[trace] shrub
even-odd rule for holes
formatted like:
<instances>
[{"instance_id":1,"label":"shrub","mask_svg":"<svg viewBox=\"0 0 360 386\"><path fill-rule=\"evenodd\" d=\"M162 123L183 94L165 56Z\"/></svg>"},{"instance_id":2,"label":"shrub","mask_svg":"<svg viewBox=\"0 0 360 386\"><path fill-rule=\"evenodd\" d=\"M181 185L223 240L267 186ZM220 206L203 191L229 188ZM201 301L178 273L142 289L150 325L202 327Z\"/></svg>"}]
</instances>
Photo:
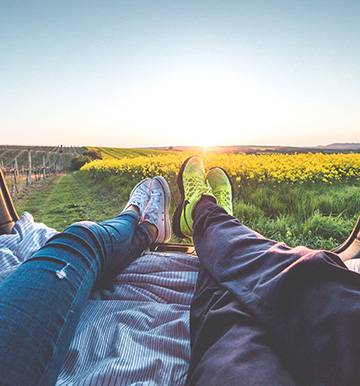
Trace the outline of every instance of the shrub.
<instances>
[{"instance_id":1,"label":"shrub","mask_svg":"<svg viewBox=\"0 0 360 386\"><path fill-rule=\"evenodd\" d=\"M96 149L88 149L82 153L82 155L90 158L91 160L102 159L102 155L100 151Z\"/></svg>"},{"instance_id":2,"label":"shrub","mask_svg":"<svg viewBox=\"0 0 360 386\"><path fill-rule=\"evenodd\" d=\"M70 168L74 171L78 170L84 165L89 162L94 161L92 160L102 159L102 155L101 152L95 149L90 149L85 151L80 155L76 156L71 159L71 164Z\"/></svg>"}]
</instances>

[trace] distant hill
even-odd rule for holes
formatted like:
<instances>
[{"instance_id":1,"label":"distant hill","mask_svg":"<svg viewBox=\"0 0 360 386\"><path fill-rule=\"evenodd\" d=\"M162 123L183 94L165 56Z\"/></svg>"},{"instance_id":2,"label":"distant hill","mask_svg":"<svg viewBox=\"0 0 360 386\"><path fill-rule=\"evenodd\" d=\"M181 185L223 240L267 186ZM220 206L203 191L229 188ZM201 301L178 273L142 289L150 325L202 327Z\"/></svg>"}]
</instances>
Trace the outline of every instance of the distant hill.
<instances>
[{"instance_id":1,"label":"distant hill","mask_svg":"<svg viewBox=\"0 0 360 386\"><path fill-rule=\"evenodd\" d=\"M335 149L342 150L360 150L360 143L333 143L328 145L322 146L317 146L320 148L324 149L328 149L337 150Z\"/></svg>"},{"instance_id":2,"label":"distant hill","mask_svg":"<svg viewBox=\"0 0 360 386\"><path fill-rule=\"evenodd\" d=\"M307 147L283 146L269 146L247 145L224 146L220 146L201 148L203 147L181 146L157 147L149 148L163 151L167 150L178 151L195 151L200 152L205 150L210 152L221 153L248 153L252 154L267 153L314 153L318 152L329 153L335 153L339 152L343 153L350 152L360 152L360 143L335 143L330 145Z\"/></svg>"}]
</instances>

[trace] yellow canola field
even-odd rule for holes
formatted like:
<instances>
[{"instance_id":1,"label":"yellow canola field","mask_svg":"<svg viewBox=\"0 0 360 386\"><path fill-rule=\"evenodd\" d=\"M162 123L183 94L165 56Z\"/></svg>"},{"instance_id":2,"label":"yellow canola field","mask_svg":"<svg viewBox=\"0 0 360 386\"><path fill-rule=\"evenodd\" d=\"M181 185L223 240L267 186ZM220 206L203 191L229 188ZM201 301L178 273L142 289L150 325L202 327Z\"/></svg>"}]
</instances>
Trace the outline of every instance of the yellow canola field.
<instances>
[{"instance_id":1,"label":"yellow canola field","mask_svg":"<svg viewBox=\"0 0 360 386\"><path fill-rule=\"evenodd\" d=\"M205 153L201 155L205 162L207 168L219 166L225 169L234 180L241 181L252 181L259 182L264 181L296 183L303 182L331 182L346 180L360 180L360 154L333 154L311 153L289 154L229 154ZM131 158L95 160L84 165L80 170L89 172L96 177L117 174L121 174L141 178L148 176L162 175L167 178L173 178L177 173L182 163L192 153L181 152L174 154L165 152L160 155L139 156Z\"/></svg>"}]
</instances>

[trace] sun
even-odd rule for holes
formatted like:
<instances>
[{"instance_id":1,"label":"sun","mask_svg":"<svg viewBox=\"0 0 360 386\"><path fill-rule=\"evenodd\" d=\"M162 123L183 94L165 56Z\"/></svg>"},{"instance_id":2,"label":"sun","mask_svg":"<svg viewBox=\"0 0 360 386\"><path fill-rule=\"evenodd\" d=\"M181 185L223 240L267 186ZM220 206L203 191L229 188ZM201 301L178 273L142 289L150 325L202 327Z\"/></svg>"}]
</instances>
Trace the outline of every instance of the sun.
<instances>
[{"instance_id":1,"label":"sun","mask_svg":"<svg viewBox=\"0 0 360 386\"><path fill-rule=\"evenodd\" d=\"M165 138L167 142L172 143L207 148L215 146L242 143L268 126L277 110L277 99L275 94L266 89L264 85L258 83L251 77L230 71L210 70L203 69L195 71L180 71L166 74L154 83L137 90L127 99L124 109L131 118L128 126L137 128L141 131L144 127L151 135L152 139L160 141Z\"/></svg>"},{"instance_id":2,"label":"sun","mask_svg":"<svg viewBox=\"0 0 360 386\"><path fill-rule=\"evenodd\" d=\"M188 137L189 139L187 143L187 145L194 146L202 148L203 151L208 151L209 148L217 146L217 144L216 139L217 141L215 130L209 126L204 125L204 127L199 125L196 131L194 130L186 130L187 133L189 133Z\"/></svg>"}]
</instances>

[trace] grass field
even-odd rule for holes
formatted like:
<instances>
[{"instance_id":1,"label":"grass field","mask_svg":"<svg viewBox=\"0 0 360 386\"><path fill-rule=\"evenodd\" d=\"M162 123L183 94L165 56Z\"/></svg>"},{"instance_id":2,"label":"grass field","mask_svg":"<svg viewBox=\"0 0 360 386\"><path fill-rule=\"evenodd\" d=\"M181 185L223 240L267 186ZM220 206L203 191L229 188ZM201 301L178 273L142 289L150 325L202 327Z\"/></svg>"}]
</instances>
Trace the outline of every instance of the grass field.
<instances>
[{"instance_id":1,"label":"grass field","mask_svg":"<svg viewBox=\"0 0 360 386\"><path fill-rule=\"evenodd\" d=\"M62 230L68 225L76 221L85 220L93 220L97 221L105 219L118 213L127 200L126 199L130 191L129 188L110 189L105 185L94 184L94 181L88 176L77 173L72 173L54 178L44 185L35 187L30 192L15 199L15 204L19 213L26 211L31 213L36 221L43 222L52 227L58 230Z\"/></svg>"},{"instance_id":2,"label":"grass field","mask_svg":"<svg viewBox=\"0 0 360 386\"><path fill-rule=\"evenodd\" d=\"M269 177L259 179L233 175L233 179L236 186L234 203L235 215L247 225L269 237L283 241L293 246L301 244L309 247L330 249L345 240L360 212L360 168L357 170L360 155L351 160L344 158L329 159L318 156L322 164L307 156L296 163L302 168L300 173L296 174L292 168L291 179L297 174L300 178L292 182L270 178L263 168L260 174ZM60 230L72 222L84 219L101 220L116 214L122 209L132 188L142 175L130 168L120 171L108 168L99 173L93 173L88 170L62 176L46 186L35 190L28 195L17 200L16 204L19 211L27 210L31 212L37 221L42 221ZM111 158L108 147L104 149L108 155L104 162L119 162L128 166L141 164L145 160L154 169L146 170L145 174L158 173L161 166L168 179L173 193L173 211L177 197L177 191L174 172L187 154L162 151L141 150L129 160L129 149L111 149L117 154L117 159ZM291 164L295 165L294 159L290 158L288 162L273 164L274 158L266 158L266 164L278 173L282 171L286 174ZM167 160L166 165L161 165L155 161L160 156ZM317 167L317 173L323 173L317 181L311 167ZM309 179L300 180L307 169ZM234 170L240 170L230 162L228 168L232 166ZM333 181L328 179L330 173L334 176ZM249 166L254 160L248 159ZM306 157L308 164L303 166ZM338 172L343 174L338 178ZM103 155L104 148L100 148Z\"/></svg>"},{"instance_id":3,"label":"grass field","mask_svg":"<svg viewBox=\"0 0 360 386\"><path fill-rule=\"evenodd\" d=\"M137 149L133 148L129 149L121 148L97 147L89 147L88 150L94 149L98 151L102 154L103 159L115 159L130 158L134 158L139 156L143 156L158 155L164 154L165 150L147 149Z\"/></svg>"}]
</instances>

